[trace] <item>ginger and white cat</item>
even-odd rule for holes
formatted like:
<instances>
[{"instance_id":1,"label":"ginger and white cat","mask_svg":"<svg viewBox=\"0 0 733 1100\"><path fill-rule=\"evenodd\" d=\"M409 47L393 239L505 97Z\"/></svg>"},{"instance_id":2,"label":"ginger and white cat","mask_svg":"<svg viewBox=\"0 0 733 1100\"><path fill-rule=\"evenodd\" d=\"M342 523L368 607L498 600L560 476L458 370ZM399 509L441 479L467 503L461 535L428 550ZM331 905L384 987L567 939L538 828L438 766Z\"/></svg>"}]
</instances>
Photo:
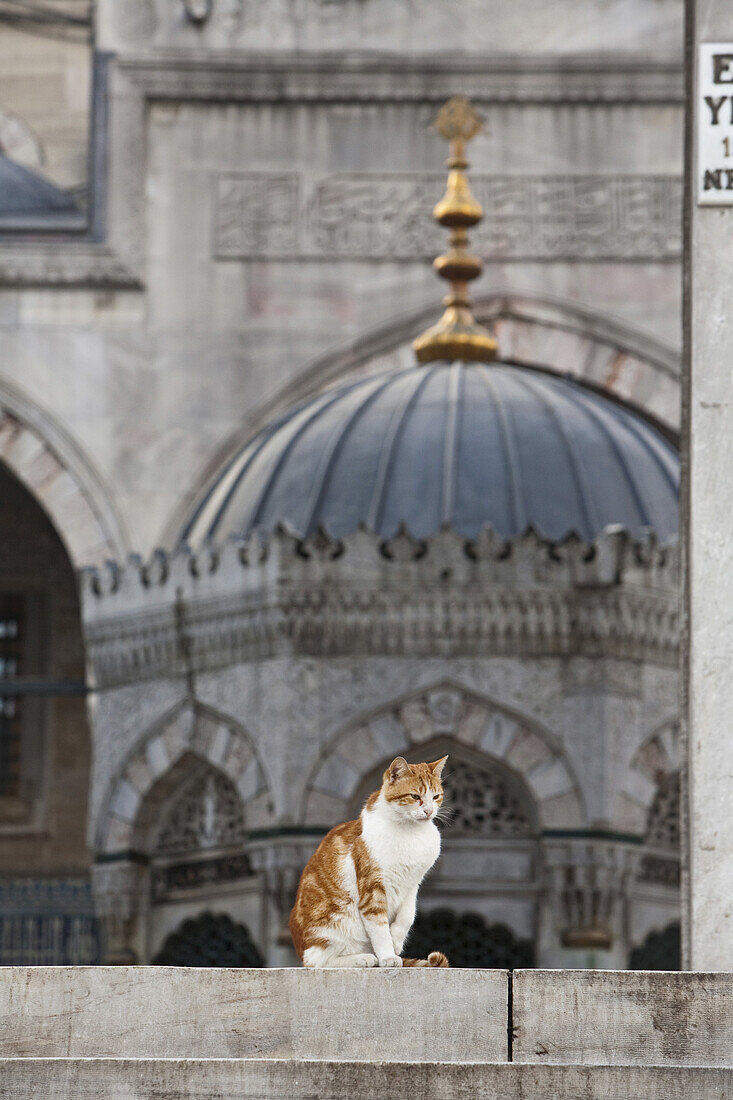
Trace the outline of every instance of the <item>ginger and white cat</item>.
<instances>
[{"instance_id":1,"label":"ginger and white cat","mask_svg":"<svg viewBox=\"0 0 733 1100\"><path fill-rule=\"evenodd\" d=\"M408 764L402 757L395 758L384 773L382 787L369 797L358 819L335 827L326 835L303 871L289 924L296 951L306 967L352 967L449 966L447 958L439 952L431 952L426 960L404 959L399 956L415 916L417 891L422 880L439 856L442 839L434 821L443 799L441 775L448 756L431 763Z\"/></svg>"}]
</instances>

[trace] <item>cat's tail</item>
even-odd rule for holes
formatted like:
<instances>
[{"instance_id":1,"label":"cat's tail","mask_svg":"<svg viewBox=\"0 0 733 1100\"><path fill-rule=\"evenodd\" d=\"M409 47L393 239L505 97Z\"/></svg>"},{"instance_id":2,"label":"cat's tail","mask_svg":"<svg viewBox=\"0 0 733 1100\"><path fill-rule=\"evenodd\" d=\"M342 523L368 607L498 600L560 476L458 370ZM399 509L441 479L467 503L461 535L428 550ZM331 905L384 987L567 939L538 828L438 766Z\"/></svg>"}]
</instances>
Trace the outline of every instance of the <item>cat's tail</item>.
<instances>
[{"instance_id":1,"label":"cat's tail","mask_svg":"<svg viewBox=\"0 0 733 1100\"><path fill-rule=\"evenodd\" d=\"M445 954L433 950L426 959L415 959L403 958L402 963L403 967L423 967L448 968L450 964Z\"/></svg>"}]
</instances>

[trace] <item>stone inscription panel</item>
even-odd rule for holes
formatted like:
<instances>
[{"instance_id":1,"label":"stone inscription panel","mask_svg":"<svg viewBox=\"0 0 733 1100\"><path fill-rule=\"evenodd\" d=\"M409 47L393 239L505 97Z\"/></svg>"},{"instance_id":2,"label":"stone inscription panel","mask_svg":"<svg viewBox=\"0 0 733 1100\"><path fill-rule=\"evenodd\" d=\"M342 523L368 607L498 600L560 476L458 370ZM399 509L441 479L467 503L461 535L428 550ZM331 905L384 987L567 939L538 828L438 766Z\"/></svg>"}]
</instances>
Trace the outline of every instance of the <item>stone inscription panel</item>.
<instances>
[{"instance_id":1,"label":"stone inscription panel","mask_svg":"<svg viewBox=\"0 0 733 1100\"><path fill-rule=\"evenodd\" d=\"M444 235L433 222L430 211L445 189L445 174L408 175L336 174L317 178L306 187L298 174L226 173L216 178L212 252L217 259L325 258L411 260L431 258L445 246ZM682 182L677 176L472 176L471 187L484 208L485 219L472 235L472 245L486 259L677 259L681 254Z\"/></svg>"}]
</instances>

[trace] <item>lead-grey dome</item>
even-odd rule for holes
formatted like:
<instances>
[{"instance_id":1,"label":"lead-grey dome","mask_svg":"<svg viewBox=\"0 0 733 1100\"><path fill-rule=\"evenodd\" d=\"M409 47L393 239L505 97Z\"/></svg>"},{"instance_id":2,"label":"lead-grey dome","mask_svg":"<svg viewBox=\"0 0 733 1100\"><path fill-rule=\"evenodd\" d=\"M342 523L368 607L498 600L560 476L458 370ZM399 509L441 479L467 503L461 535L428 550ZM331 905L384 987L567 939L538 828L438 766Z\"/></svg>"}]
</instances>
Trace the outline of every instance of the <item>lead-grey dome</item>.
<instances>
[{"instance_id":1,"label":"lead-grey dome","mask_svg":"<svg viewBox=\"0 0 733 1100\"><path fill-rule=\"evenodd\" d=\"M416 537L428 537L446 524L470 539L487 524L507 539L532 526L552 540L573 532L589 540L609 525L620 525L636 536L651 528L663 542L677 535L679 463L676 451L645 419L566 378L501 363L483 364L444 363L387 373L334 387L286 413L258 434L232 460L198 506L181 537L192 545L259 530L266 533L282 522L304 536L321 526L338 538L364 523L383 537L391 537L403 522Z\"/></svg>"},{"instance_id":2,"label":"lead-grey dome","mask_svg":"<svg viewBox=\"0 0 733 1100\"><path fill-rule=\"evenodd\" d=\"M79 213L78 209L68 194L36 173L14 162L0 153L0 217L13 216L41 215L51 213Z\"/></svg>"}]
</instances>

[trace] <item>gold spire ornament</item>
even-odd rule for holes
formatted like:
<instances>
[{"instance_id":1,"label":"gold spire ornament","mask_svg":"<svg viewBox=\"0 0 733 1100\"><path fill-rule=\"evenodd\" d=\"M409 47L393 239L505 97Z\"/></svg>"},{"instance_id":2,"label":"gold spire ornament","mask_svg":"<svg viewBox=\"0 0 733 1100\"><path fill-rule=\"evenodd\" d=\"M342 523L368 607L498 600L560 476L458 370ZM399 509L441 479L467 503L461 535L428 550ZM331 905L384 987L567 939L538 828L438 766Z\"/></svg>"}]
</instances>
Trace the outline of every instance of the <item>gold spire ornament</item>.
<instances>
[{"instance_id":1,"label":"gold spire ornament","mask_svg":"<svg viewBox=\"0 0 733 1100\"><path fill-rule=\"evenodd\" d=\"M412 346L419 363L460 360L488 363L497 357L498 344L488 330L476 322L471 312L468 283L481 273L482 262L468 251L468 229L481 221L484 211L471 192L465 172L469 165L465 155L466 143L476 136L481 127L481 119L469 101L462 97L454 97L443 106L434 122L439 135L450 142L450 155L446 162L449 172L446 193L433 210L433 217L450 231L450 249L436 258L433 265L441 277L450 282L451 290L444 300L445 311L439 322L414 340Z\"/></svg>"}]
</instances>

